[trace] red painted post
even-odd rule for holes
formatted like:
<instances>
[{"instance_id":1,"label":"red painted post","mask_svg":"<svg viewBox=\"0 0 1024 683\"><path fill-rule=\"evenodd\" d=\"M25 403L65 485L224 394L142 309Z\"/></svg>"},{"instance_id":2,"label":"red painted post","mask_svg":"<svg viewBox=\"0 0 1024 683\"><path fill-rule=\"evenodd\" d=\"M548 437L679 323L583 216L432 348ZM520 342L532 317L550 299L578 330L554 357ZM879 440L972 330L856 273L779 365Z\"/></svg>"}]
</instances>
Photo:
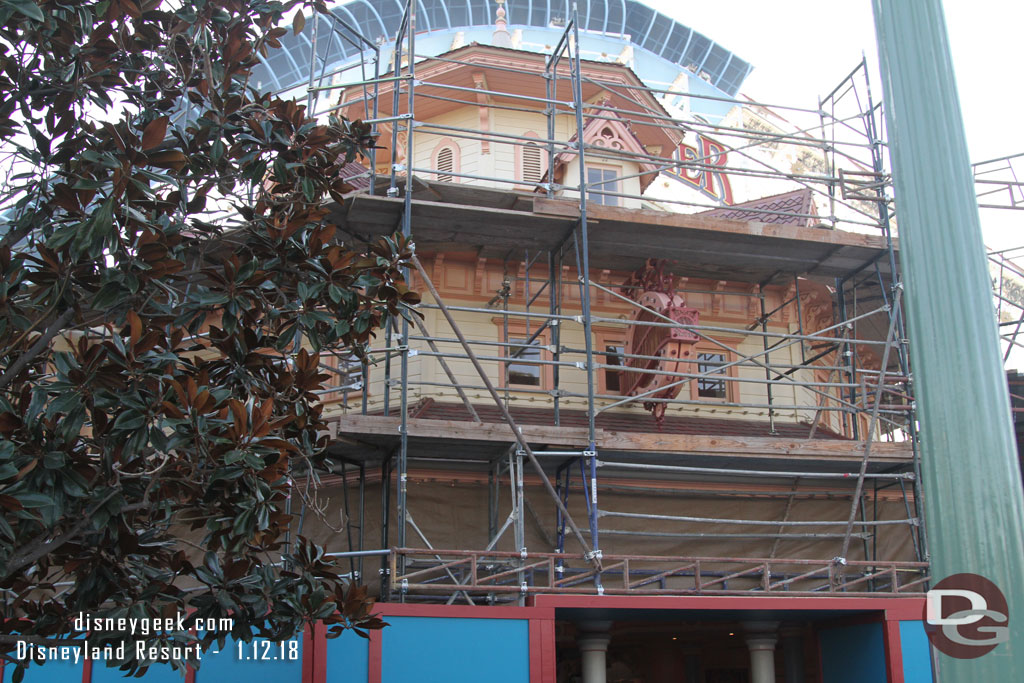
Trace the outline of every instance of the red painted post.
<instances>
[{"instance_id":1,"label":"red painted post","mask_svg":"<svg viewBox=\"0 0 1024 683\"><path fill-rule=\"evenodd\" d=\"M556 683L557 666L556 647L556 633L555 620L553 619L545 619L541 622L542 626L542 642L541 647L544 654L544 668L542 674L541 683Z\"/></svg>"},{"instance_id":2,"label":"red painted post","mask_svg":"<svg viewBox=\"0 0 1024 683\"><path fill-rule=\"evenodd\" d=\"M530 683L542 683L543 679L544 663L542 620L531 620L528 621L529 627L529 641L528 646L529 668L529 679Z\"/></svg>"},{"instance_id":3,"label":"red painted post","mask_svg":"<svg viewBox=\"0 0 1024 683\"><path fill-rule=\"evenodd\" d=\"M302 683L314 683L314 663L315 651L314 638L311 632L311 628L308 624L302 633L302 668L301 679Z\"/></svg>"},{"instance_id":4,"label":"red painted post","mask_svg":"<svg viewBox=\"0 0 1024 683\"><path fill-rule=\"evenodd\" d=\"M313 629L313 638L315 657L313 664L313 683L326 683L327 671L327 626L321 622L315 622Z\"/></svg>"},{"instance_id":5,"label":"red painted post","mask_svg":"<svg viewBox=\"0 0 1024 683\"><path fill-rule=\"evenodd\" d=\"M529 623L529 661L530 683L555 683L556 679L555 624L553 618L530 618Z\"/></svg>"},{"instance_id":6,"label":"red painted post","mask_svg":"<svg viewBox=\"0 0 1024 683\"><path fill-rule=\"evenodd\" d=\"M368 672L368 683L381 683L382 677L382 633L378 630L369 631Z\"/></svg>"},{"instance_id":7,"label":"red painted post","mask_svg":"<svg viewBox=\"0 0 1024 683\"><path fill-rule=\"evenodd\" d=\"M900 631L900 622L895 619L891 619L887 613L883 622L885 651L887 672L887 679L889 683L904 683L901 640Z\"/></svg>"}]
</instances>

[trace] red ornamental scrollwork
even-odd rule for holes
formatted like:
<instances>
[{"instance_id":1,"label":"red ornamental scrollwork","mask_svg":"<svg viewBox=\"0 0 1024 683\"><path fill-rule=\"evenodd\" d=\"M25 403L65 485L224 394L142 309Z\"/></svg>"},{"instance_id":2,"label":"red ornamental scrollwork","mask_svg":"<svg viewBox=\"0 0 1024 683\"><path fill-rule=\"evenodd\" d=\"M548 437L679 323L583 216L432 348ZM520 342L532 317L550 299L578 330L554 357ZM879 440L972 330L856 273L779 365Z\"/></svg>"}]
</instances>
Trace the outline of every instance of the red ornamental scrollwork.
<instances>
[{"instance_id":1,"label":"red ornamental scrollwork","mask_svg":"<svg viewBox=\"0 0 1024 683\"><path fill-rule=\"evenodd\" d=\"M621 393L626 396L642 396L644 408L652 413L660 427L663 422L667 403L657 399L671 400L677 397L685 383L684 379L670 373L692 372L695 365L695 344L700 338L693 330L682 327L662 326L669 320L680 325L695 326L699 323L699 313L697 309L687 307L684 298L675 292L675 276L666 271L667 261L649 258L644 268L633 273L622 285L622 292L640 305L634 313L625 348L624 367L640 371L620 371Z\"/></svg>"}]
</instances>

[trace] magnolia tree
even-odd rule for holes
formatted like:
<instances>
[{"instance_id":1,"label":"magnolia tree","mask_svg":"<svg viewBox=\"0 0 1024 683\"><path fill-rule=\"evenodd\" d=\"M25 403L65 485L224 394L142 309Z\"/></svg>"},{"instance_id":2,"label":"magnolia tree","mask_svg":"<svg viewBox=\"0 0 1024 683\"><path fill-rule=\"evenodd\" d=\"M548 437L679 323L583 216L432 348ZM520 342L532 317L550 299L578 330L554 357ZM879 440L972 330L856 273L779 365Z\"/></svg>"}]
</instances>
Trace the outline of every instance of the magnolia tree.
<instances>
[{"instance_id":1,"label":"magnolia tree","mask_svg":"<svg viewBox=\"0 0 1024 683\"><path fill-rule=\"evenodd\" d=\"M303 105L253 91L249 76L259 57L280 46L282 20L304 10L326 11L322 3L258 0L0 0L0 131L4 149L0 231L0 653L14 662L17 644L68 645L87 636L75 627L75 617L155 619L184 614L231 625L196 635L173 630L146 637L150 646L199 643L203 650L218 639L290 638L313 620L325 621L332 633L382 627L364 590L347 585L321 547L291 533L287 501L294 477L314 477L324 458L321 353L360 354L377 327L418 300L401 277L411 246L396 237L360 250L336 240L325 206L348 190L339 169L373 144L368 126L338 118L315 122ZM117 665L134 674L162 658L128 647ZM90 646L138 640L127 629L92 628Z\"/></svg>"}]
</instances>

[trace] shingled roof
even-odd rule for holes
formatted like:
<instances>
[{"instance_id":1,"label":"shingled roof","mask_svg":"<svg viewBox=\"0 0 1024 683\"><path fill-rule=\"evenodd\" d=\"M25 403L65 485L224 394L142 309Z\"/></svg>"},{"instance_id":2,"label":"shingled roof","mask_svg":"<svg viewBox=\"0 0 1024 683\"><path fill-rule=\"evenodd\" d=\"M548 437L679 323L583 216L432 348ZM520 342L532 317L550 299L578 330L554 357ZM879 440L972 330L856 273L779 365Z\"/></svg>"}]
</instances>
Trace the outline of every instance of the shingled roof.
<instances>
[{"instance_id":1,"label":"shingled roof","mask_svg":"<svg viewBox=\"0 0 1024 683\"><path fill-rule=\"evenodd\" d=\"M809 187L773 195L730 206L717 208L697 214L703 216L741 221L754 221L766 223L795 225L810 227L818 223L817 219L807 217L817 215L813 200L813 192Z\"/></svg>"},{"instance_id":2,"label":"shingled roof","mask_svg":"<svg viewBox=\"0 0 1024 683\"><path fill-rule=\"evenodd\" d=\"M354 190L365 190L370 187L369 174L369 169L356 161L346 163L341 169L340 174L343 180Z\"/></svg>"}]
</instances>

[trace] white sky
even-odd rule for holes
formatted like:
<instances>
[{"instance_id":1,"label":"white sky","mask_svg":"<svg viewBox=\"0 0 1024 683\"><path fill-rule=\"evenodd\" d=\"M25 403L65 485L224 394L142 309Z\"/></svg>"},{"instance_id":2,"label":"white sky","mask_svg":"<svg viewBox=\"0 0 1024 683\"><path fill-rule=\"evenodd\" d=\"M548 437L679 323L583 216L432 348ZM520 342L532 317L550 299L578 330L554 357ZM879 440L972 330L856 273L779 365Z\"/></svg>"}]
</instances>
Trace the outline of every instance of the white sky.
<instances>
[{"instance_id":1,"label":"white sky","mask_svg":"<svg viewBox=\"0 0 1024 683\"><path fill-rule=\"evenodd\" d=\"M818 96L831 90L859 61L863 52L873 66L872 90L876 99L881 99L881 85L877 77L877 54L871 0L728 0L724 2L673 0L642 0L649 5L708 36L755 67L741 91L761 102L816 107ZM1024 3L1020 0L943 0L972 163L1024 151L1024 126L1019 122L1024 111ZM1024 211L984 211L982 219L988 245L994 249L1024 245Z\"/></svg>"}]
</instances>

